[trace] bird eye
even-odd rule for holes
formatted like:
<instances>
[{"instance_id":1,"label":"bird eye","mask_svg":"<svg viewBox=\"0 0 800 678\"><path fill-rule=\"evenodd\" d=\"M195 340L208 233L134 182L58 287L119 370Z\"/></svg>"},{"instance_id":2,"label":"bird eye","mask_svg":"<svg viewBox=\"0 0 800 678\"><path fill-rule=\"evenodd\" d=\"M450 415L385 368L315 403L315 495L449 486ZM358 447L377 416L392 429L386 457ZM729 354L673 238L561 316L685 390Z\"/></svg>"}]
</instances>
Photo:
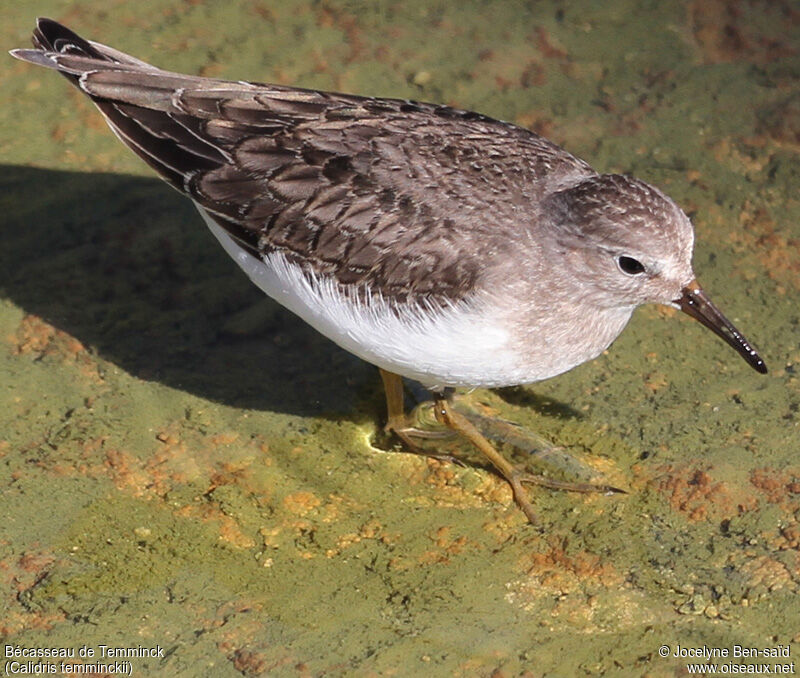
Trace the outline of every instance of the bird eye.
<instances>
[{"instance_id":1,"label":"bird eye","mask_svg":"<svg viewBox=\"0 0 800 678\"><path fill-rule=\"evenodd\" d=\"M637 275L642 273L646 270L641 262L631 257L625 255L618 257L617 262L620 270L629 275Z\"/></svg>"}]
</instances>

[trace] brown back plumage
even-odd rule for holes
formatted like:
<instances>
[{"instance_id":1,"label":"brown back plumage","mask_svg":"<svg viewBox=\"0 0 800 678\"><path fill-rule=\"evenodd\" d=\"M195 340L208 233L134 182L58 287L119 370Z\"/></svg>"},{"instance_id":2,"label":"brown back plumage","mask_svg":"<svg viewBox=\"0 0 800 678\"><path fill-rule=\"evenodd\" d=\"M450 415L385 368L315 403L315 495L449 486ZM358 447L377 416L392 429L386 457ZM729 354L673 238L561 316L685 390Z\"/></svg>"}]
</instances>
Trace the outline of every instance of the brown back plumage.
<instances>
[{"instance_id":1,"label":"brown back plumage","mask_svg":"<svg viewBox=\"0 0 800 678\"><path fill-rule=\"evenodd\" d=\"M542 194L551 189L548 180L594 175L590 167L545 139L520 128L472 113L441 106L401 100L369 98L254 83L215 80L166 72L103 45L85 40L54 21L40 18L34 36L35 50L15 50L16 57L58 70L92 98L120 139L177 189L191 196L248 251L257 256L279 250L311 272L334 276L341 284L378 289L391 301L425 298L429 303L466 297L480 275L479 260L464 253L478 245L488 258L513 248Z\"/></svg>"}]
</instances>

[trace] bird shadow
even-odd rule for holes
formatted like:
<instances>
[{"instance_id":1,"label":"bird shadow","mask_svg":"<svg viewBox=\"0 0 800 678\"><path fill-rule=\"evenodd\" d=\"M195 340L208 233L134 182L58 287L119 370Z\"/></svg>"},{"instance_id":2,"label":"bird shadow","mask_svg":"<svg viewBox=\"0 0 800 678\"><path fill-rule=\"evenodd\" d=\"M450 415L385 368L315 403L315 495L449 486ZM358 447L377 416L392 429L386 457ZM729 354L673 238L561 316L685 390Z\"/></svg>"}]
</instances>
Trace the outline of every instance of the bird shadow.
<instances>
[{"instance_id":1,"label":"bird shadow","mask_svg":"<svg viewBox=\"0 0 800 678\"><path fill-rule=\"evenodd\" d=\"M375 369L341 349L254 287L216 242L191 204L158 180L117 174L72 172L0 164L0 205L4 214L0 252L0 292L24 310L69 333L105 359L138 378L159 382L226 405L301 415L323 416L360 409L365 397L376 393L379 381Z\"/></svg>"},{"instance_id":2,"label":"bird shadow","mask_svg":"<svg viewBox=\"0 0 800 678\"><path fill-rule=\"evenodd\" d=\"M0 252L0 293L25 311L72 335L102 357L139 379L158 382L225 405L305 416L373 418L383 413L376 369L343 350L257 289L222 250L190 202L156 179L108 173L66 171L0 164L0 208L4 214ZM517 387L496 390L505 401L562 419L582 416L567 405Z\"/></svg>"},{"instance_id":3,"label":"bird shadow","mask_svg":"<svg viewBox=\"0 0 800 678\"><path fill-rule=\"evenodd\" d=\"M517 386L494 389L495 393L504 401L515 406L529 408L541 415L562 420L579 419L585 418L585 414L573 408L567 404L546 396L533 392L526 388Z\"/></svg>"}]
</instances>

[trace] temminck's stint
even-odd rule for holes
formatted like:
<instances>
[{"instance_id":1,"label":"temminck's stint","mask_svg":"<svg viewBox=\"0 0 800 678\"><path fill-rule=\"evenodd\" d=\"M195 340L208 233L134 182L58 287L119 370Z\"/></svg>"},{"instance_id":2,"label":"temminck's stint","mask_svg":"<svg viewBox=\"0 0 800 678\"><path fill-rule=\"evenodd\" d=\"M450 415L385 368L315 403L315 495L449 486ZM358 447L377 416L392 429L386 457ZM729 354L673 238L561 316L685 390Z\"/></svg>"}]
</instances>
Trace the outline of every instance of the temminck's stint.
<instances>
[{"instance_id":1,"label":"temminck's stint","mask_svg":"<svg viewBox=\"0 0 800 678\"><path fill-rule=\"evenodd\" d=\"M194 201L216 238L256 285L337 344L379 368L385 385L389 428L412 447L419 434L404 415L402 375L419 381L433 393L436 419L472 441L510 483L517 503L532 522L536 518L522 483L538 481L510 464L448 399L453 387L498 387L539 381L566 371L599 355L619 335L637 306L651 301L682 309L724 339L757 371L766 373L765 364L748 342L708 299L692 273L693 226L682 210L658 189L628 176L597 173L586 163L529 130L447 106L196 77L166 72L104 45L85 40L51 19L39 19L33 35L34 48L11 51L16 58L57 70L93 100L116 135L163 178Z\"/></svg>"}]
</instances>

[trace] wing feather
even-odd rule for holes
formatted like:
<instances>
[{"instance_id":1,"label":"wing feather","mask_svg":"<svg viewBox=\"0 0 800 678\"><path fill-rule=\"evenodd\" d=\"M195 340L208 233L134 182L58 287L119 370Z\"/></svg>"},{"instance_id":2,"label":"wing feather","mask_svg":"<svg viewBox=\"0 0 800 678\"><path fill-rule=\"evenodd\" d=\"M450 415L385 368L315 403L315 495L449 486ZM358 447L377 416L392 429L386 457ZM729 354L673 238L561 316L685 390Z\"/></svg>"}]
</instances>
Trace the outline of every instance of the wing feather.
<instances>
[{"instance_id":1,"label":"wing feather","mask_svg":"<svg viewBox=\"0 0 800 678\"><path fill-rule=\"evenodd\" d=\"M331 275L345 287L380 291L386 299L401 302L413 298L445 303L470 295L482 269L470 253L477 249L497 257L518 245L535 214L535 206L553 174L579 179L595 173L587 165L534 133L472 113L419 102L361 97L254 83L207 79L164 71L99 43L87 41L52 20L40 19L34 32L34 50L14 50L13 56L60 71L94 101L118 137L177 189L189 195L247 250L260 257L278 249L315 275Z\"/></svg>"}]
</instances>

